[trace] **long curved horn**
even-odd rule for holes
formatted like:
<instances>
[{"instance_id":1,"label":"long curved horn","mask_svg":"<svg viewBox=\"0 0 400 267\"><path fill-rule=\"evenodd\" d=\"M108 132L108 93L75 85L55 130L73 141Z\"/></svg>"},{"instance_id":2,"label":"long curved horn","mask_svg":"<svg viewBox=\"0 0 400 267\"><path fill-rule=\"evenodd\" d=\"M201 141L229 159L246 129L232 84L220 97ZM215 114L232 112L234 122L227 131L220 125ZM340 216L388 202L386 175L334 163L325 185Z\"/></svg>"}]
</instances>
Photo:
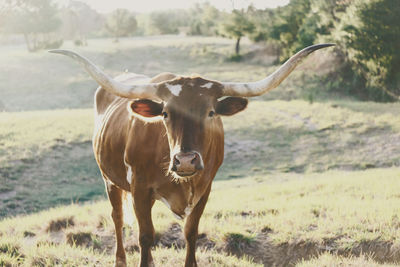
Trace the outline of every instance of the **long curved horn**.
<instances>
[{"instance_id":1,"label":"long curved horn","mask_svg":"<svg viewBox=\"0 0 400 267\"><path fill-rule=\"evenodd\" d=\"M49 50L50 53L55 53L64 55L69 57L81 64L97 83L101 86L106 90L111 93L118 96L128 98L157 98L157 84L152 83L148 84L144 84L128 85L117 81L113 79L106 74L90 61L86 58L72 51L68 50L60 50Z\"/></svg>"},{"instance_id":2,"label":"long curved horn","mask_svg":"<svg viewBox=\"0 0 400 267\"><path fill-rule=\"evenodd\" d=\"M268 91L273 89L279 85L295 68L306 56L315 51L319 49L336 45L329 43L327 44L320 44L307 47L297 53L288 60L279 68L273 73L264 79L255 82L243 83L223 82L223 96L235 96L250 97L262 95Z\"/></svg>"}]
</instances>

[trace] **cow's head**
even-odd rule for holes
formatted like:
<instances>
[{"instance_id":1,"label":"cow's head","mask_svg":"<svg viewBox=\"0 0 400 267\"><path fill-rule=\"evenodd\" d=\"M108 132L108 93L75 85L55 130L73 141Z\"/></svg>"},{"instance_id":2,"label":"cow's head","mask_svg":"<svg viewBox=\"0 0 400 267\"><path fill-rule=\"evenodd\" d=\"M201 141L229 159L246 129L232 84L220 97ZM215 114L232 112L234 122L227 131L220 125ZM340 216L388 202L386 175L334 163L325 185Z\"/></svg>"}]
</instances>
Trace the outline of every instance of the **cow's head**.
<instances>
[{"instance_id":1,"label":"cow's head","mask_svg":"<svg viewBox=\"0 0 400 267\"><path fill-rule=\"evenodd\" d=\"M65 50L52 50L51 52L67 55L81 63L92 77L105 89L109 92L122 97L134 99L130 102L129 109L137 116L146 121L163 121L167 132L170 149L170 161L168 171L178 179L192 177L204 169L203 155L210 141L219 116L232 115L246 108L247 104L247 97L259 96L279 85L306 56L316 50L333 45L334 44L321 44L305 48L293 56L272 74L261 81L245 83L229 83L209 80L198 77L178 77L174 79L158 83L127 85L112 79L87 59L71 51Z\"/></svg>"},{"instance_id":2,"label":"cow's head","mask_svg":"<svg viewBox=\"0 0 400 267\"><path fill-rule=\"evenodd\" d=\"M247 99L239 97L229 97L222 99L223 85L219 82L207 80L199 77L176 77L178 78L161 83L157 85L157 95L162 101L157 101L146 99L139 99L131 102L130 107L134 114L146 121L153 121L162 120L165 126L168 137L170 152L170 160L168 170L175 178L188 178L200 173L204 167L203 157L211 144L212 139L218 127L219 116L232 115L246 108L247 104Z\"/></svg>"}]
</instances>

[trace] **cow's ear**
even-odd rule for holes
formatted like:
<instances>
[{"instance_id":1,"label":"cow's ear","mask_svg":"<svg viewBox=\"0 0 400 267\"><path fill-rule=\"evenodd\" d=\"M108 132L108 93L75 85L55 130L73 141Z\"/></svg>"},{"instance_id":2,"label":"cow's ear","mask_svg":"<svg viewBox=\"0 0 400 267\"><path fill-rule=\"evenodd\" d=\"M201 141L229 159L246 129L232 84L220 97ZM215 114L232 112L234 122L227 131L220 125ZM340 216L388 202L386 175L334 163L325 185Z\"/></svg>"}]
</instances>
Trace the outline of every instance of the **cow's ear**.
<instances>
[{"instance_id":1,"label":"cow's ear","mask_svg":"<svg viewBox=\"0 0 400 267\"><path fill-rule=\"evenodd\" d=\"M162 117L157 118L157 116L161 116L162 114L163 107L163 103L158 103L154 101L147 99L138 99L140 100L135 100L131 102L130 101L129 107L130 111L136 116L139 117L144 120L149 121L154 121L154 119L158 119Z\"/></svg>"},{"instance_id":2,"label":"cow's ear","mask_svg":"<svg viewBox=\"0 0 400 267\"><path fill-rule=\"evenodd\" d=\"M228 97L224 99L217 102L216 111L217 114L230 116L235 114L243 110L247 107L248 101L246 98L236 97Z\"/></svg>"}]
</instances>

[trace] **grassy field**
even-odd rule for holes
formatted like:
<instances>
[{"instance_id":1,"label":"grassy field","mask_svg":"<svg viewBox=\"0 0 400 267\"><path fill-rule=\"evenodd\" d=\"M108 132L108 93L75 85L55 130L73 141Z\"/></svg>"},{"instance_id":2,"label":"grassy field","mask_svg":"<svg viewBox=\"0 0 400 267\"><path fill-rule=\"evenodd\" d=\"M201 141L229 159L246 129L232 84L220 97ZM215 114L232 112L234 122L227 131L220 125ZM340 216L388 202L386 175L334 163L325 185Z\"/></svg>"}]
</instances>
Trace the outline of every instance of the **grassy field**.
<instances>
[{"instance_id":1,"label":"grassy field","mask_svg":"<svg viewBox=\"0 0 400 267\"><path fill-rule=\"evenodd\" d=\"M397 189L399 184L400 174L396 168L348 172L344 171L331 171L320 174L283 174L256 176L226 181L216 181L200 225L199 254L201 266L256 266L261 263L267 266L284 266L300 264L300 266L320 266L317 261L332 262L340 262L325 255L318 259L319 254L328 253L341 256L343 261L394 263L400 262L400 220L398 216L400 209L400 197ZM42 266L39 264L84 266L83 259L90 265L100 262L112 263L113 233L113 225L110 216L110 206L105 200L94 204L81 206L75 205L53 209L29 216L3 220L0 224L0 250L4 253L0 257L0 261ZM153 210L157 239L155 251L155 262L162 266L174 266L183 264L184 254L184 243L180 221L176 221L169 210L158 201ZM125 226L125 242L129 255L129 261L135 263L138 259L138 248L136 227ZM311 264L304 260L311 260Z\"/></svg>"},{"instance_id":2,"label":"grassy field","mask_svg":"<svg viewBox=\"0 0 400 267\"><path fill-rule=\"evenodd\" d=\"M398 166L400 161L400 107L396 104L356 103L349 102L315 103L311 105L307 101L253 100L249 105L248 109L234 117L224 118L226 137L225 161L217 175L216 180L224 180L257 175L261 176L276 173L311 173L332 170L360 170L372 168ZM37 211L47 207L89 200L104 196L103 185L92 152L90 139L93 125L92 118L92 109L74 110L33 111L10 113L0 113L0 200L3 207L0 211L0 217L16 214Z\"/></svg>"},{"instance_id":3,"label":"grassy field","mask_svg":"<svg viewBox=\"0 0 400 267\"><path fill-rule=\"evenodd\" d=\"M398 192L400 156L400 105L359 102L324 91L320 76L327 72L327 67L321 67L322 53L308 60L277 89L267 95L251 99L247 110L233 117L224 118L225 134L225 161L217 175L212 194L201 223L198 254L200 266L284 266L288 265L311 266L379 266L399 263L400 196ZM30 54L22 47L0 47L0 102L0 125L0 232L0 265L55 266L111 265L113 258L113 226L109 217L109 204L104 201L104 187L93 157L90 142L93 125L92 101L96 85L78 65L65 58L44 52ZM227 59L233 49L234 41L220 38L171 37L125 38L117 45L108 40L91 40L88 47L77 49L67 42L64 48L79 50L114 76L124 70L151 75L166 71L182 74L198 73L206 77L227 81L258 80L275 69L271 64L275 58L257 46L243 41L244 62L231 62ZM155 259L158 266L182 265L184 258L181 225L164 206L157 204L154 211L157 239ZM125 233L130 264L138 261L136 228L127 226ZM89 200L92 204L80 206ZM45 211L41 210L71 204Z\"/></svg>"},{"instance_id":4,"label":"grassy field","mask_svg":"<svg viewBox=\"0 0 400 267\"><path fill-rule=\"evenodd\" d=\"M0 113L0 206L0 217L8 216L19 213L34 212L52 206L80 201L91 200L99 196L104 197L104 189L93 156L90 139L93 126L93 110L76 110L31 111L27 112Z\"/></svg>"}]
</instances>

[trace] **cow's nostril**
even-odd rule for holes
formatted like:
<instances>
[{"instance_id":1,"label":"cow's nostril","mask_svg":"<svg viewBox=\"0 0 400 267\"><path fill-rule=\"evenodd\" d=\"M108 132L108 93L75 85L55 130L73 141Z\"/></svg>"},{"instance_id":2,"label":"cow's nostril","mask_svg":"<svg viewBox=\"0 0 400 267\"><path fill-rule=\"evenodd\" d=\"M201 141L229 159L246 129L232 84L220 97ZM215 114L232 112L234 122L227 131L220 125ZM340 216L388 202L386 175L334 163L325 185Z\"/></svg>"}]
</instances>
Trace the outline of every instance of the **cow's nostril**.
<instances>
[{"instance_id":1,"label":"cow's nostril","mask_svg":"<svg viewBox=\"0 0 400 267\"><path fill-rule=\"evenodd\" d=\"M197 156L196 153L191 161L191 164L195 165L193 164L195 164L197 159Z\"/></svg>"},{"instance_id":2,"label":"cow's nostril","mask_svg":"<svg viewBox=\"0 0 400 267\"><path fill-rule=\"evenodd\" d=\"M174 158L174 163L173 161L174 165L175 166L180 165L180 161L178 160L176 156Z\"/></svg>"},{"instance_id":3,"label":"cow's nostril","mask_svg":"<svg viewBox=\"0 0 400 267\"><path fill-rule=\"evenodd\" d=\"M190 174L190 175L194 173L199 170L202 170L204 167L202 162L201 157L197 152L180 152L173 156L172 166L171 170L176 172L180 175L184 176Z\"/></svg>"}]
</instances>

